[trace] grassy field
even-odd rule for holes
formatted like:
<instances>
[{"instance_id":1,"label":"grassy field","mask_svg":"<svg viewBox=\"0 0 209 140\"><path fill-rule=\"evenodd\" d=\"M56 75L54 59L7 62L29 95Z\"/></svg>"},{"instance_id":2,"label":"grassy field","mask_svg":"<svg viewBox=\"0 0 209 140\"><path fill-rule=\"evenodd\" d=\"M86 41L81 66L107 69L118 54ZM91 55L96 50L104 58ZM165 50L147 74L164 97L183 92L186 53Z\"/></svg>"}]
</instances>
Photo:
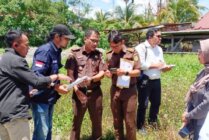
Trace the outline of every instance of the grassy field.
<instances>
[{"instance_id":1,"label":"grassy field","mask_svg":"<svg viewBox=\"0 0 209 140\"><path fill-rule=\"evenodd\" d=\"M168 64L175 64L176 66L172 71L162 74L162 97L161 106L160 110L159 117L160 128L158 130L154 130L148 126L148 132L146 136L137 133L137 140L180 140L181 138L177 135L178 130L181 125L181 114L183 113L185 105L184 101L185 95L190 85L193 81L197 73L202 67L199 63L196 55L164 55L165 59ZM57 135L62 140L69 139L69 137L72 121L72 113L73 115L72 106L71 93L67 95L63 95L57 103L55 107L53 122L53 131L54 139L58 140L57 139ZM112 114L110 108L110 100L109 89L111 83L109 79L105 78L102 80L103 100L103 108L104 106L103 114L103 120L102 124L103 128L103 140L114 140ZM87 140L91 134L91 121L87 112L83 121L81 133L81 140ZM61 73L66 73L65 69L61 69ZM2 53L4 49L0 49L0 53ZM66 62L63 60L63 64Z\"/></svg>"},{"instance_id":2,"label":"grassy field","mask_svg":"<svg viewBox=\"0 0 209 140\"><path fill-rule=\"evenodd\" d=\"M177 140L182 139L178 136L177 132L181 124L181 115L184 110L184 98L189 86L193 81L197 73L202 67L199 63L196 55L165 55L165 59L168 64L175 64L176 66L172 71L162 74L162 97L161 106L160 110L159 117L160 128L158 130L154 130L148 126L148 134L146 135L137 134L137 140ZM61 98L56 105L54 117L53 132L54 135L59 135L63 139L68 139L71 127L72 121L72 108L71 95L69 94L61 97ZM110 100L109 89L111 83L109 79L105 78L102 80L103 100L103 104L104 108L103 113L103 120L102 124L103 128L103 140L114 140L113 129L113 125L112 116L110 108ZM81 135L82 140L87 140L91 134L91 123L87 112L83 121ZM62 69L62 73L66 73L64 69Z\"/></svg>"}]
</instances>

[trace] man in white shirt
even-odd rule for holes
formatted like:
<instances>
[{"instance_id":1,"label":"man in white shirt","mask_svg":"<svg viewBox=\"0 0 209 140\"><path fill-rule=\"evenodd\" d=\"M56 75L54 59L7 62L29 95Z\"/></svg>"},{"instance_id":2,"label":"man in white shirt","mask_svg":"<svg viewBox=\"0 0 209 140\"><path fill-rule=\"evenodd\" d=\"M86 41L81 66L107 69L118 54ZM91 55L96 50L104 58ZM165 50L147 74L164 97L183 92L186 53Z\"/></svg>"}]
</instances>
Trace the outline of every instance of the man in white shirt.
<instances>
[{"instance_id":1,"label":"man in white shirt","mask_svg":"<svg viewBox=\"0 0 209 140\"><path fill-rule=\"evenodd\" d=\"M148 82L147 82L146 86L140 87L142 86L138 86L138 100L137 121L137 129L140 130L144 130L144 126L146 111L146 109L148 105L149 100L151 104L149 114L148 123L151 124L155 124L157 121L157 116L158 114L161 101L161 83L160 79L161 71L167 71L171 69L171 67L166 65L163 57L163 53L162 48L157 45L160 44L161 40L161 32L154 28L147 30L146 37L146 41L136 46L136 48L135 48L139 54L141 62L141 70L143 70L143 74L147 75L149 78Z\"/></svg>"}]
</instances>

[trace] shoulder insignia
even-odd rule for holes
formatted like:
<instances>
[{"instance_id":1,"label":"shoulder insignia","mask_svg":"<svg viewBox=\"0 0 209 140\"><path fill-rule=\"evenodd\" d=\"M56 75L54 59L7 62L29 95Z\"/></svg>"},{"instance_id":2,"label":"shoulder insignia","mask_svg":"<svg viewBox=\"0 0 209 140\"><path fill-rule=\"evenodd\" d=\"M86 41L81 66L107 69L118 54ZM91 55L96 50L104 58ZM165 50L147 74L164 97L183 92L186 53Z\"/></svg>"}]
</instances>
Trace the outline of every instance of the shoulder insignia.
<instances>
[{"instance_id":1,"label":"shoulder insignia","mask_svg":"<svg viewBox=\"0 0 209 140\"><path fill-rule=\"evenodd\" d=\"M137 55L136 54L133 58L133 59L136 63L139 59L139 56Z\"/></svg>"},{"instance_id":2,"label":"shoulder insignia","mask_svg":"<svg viewBox=\"0 0 209 140\"><path fill-rule=\"evenodd\" d=\"M78 46L77 46L73 46L71 49L71 51L78 51L82 48Z\"/></svg>"},{"instance_id":3,"label":"shoulder insignia","mask_svg":"<svg viewBox=\"0 0 209 140\"><path fill-rule=\"evenodd\" d=\"M103 54L105 50L101 48L96 48L96 52L97 50L98 52Z\"/></svg>"},{"instance_id":4,"label":"shoulder insignia","mask_svg":"<svg viewBox=\"0 0 209 140\"><path fill-rule=\"evenodd\" d=\"M126 49L130 52L134 52L136 50L133 48L128 48Z\"/></svg>"},{"instance_id":5,"label":"shoulder insignia","mask_svg":"<svg viewBox=\"0 0 209 140\"><path fill-rule=\"evenodd\" d=\"M71 52L69 52L68 57L68 59L73 58L74 58L74 54Z\"/></svg>"},{"instance_id":6,"label":"shoulder insignia","mask_svg":"<svg viewBox=\"0 0 209 140\"><path fill-rule=\"evenodd\" d=\"M108 54L112 52L112 50L109 50L105 53Z\"/></svg>"}]
</instances>

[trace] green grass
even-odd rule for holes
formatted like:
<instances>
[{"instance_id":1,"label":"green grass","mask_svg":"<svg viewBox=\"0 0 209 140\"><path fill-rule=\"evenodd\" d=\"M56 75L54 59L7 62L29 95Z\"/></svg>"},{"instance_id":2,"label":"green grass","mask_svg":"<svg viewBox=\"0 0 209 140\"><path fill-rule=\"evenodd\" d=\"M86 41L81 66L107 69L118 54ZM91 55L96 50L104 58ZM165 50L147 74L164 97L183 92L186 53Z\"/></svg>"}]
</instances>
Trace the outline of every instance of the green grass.
<instances>
[{"instance_id":1,"label":"green grass","mask_svg":"<svg viewBox=\"0 0 209 140\"><path fill-rule=\"evenodd\" d=\"M165 55L165 59L168 64L176 64L172 71L168 72L162 74L162 98L160 111L159 116L159 120L160 126L159 130L153 130L152 128L148 128L148 133L145 137L137 133L137 139L142 140L176 140L180 139L177 133L178 130L181 125L181 114L183 113L185 105L184 99L187 91L190 85L193 81L197 73L202 67L199 63L196 55ZM73 110L72 112L71 92L70 94L62 96L56 105L55 110L53 123L53 135L60 135L64 139L68 139L72 123L72 119ZM102 81L103 99L103 108L104 106L103 115L103 120L102 124L103 128L103 140L114 140L114 131L113 127L112 114L110 108L110 97L109 93L111 81L105 77ZM87 140L91 133L91 123L88 113L86 113L85 117L82 124L81 137L83 140ZM67 72L62 68L62 74Z\"/></svg>"},{"instance_id":2,"label":"green grass","mask_svg":"<svg viewBox=\"0 0 209 140\"><path fill-rule=\"evenodd\" d=\"M152 128L148 128L148 133L145 137L137 133L137 140L181 140L177 133L181 125L181 116L184 110L185 106L184 98L188 89L190 85L193 81L197 73L203 66L199 64L198 60L196 55L164 55L167 64L176 64L172 71L168 72L162 74L161 83L162 81L162 95L161 106L159 114L159 120L160 126L159 130L153 130ZM62 140L69 139L70 131L72 123L73 115L72 106L71 93L67 95L63 95L58 101L55 107L53 122L53 133L54 137L58 135ZM103 130L103 140L114 140L114 133L112 115L110 108L110 99L109 90L111 83L110 79L105 78L102 80L103 100L103 118L102 122ZM88 113L86 113L85 117L82 124L81 137L82 140L87 140L91 134L91 123ZM61 72L66 74L66 70L62 67ZM0 49L0 54L5 50ZM66 60L64 58L63 63L64 64Z\"/></svg>"}]
</instances>

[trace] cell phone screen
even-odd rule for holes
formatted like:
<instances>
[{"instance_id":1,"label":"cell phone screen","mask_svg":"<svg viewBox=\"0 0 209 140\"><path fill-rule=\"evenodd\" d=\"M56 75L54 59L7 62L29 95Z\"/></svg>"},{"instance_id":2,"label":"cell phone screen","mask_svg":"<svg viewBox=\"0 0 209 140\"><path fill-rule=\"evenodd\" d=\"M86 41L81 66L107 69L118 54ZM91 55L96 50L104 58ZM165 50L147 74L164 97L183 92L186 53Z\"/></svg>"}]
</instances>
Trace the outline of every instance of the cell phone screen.
<instances>
[{"instance_id":1,"label":"cell phone screen","mask_svg":"<svg viewBox=\"0 0 209 140\"><path fill-rule=\"evenodd\" d=\"M117 71L117 68L110 68L109 70L110 72L114 72Z\"/></svg>"}]
</instances>

